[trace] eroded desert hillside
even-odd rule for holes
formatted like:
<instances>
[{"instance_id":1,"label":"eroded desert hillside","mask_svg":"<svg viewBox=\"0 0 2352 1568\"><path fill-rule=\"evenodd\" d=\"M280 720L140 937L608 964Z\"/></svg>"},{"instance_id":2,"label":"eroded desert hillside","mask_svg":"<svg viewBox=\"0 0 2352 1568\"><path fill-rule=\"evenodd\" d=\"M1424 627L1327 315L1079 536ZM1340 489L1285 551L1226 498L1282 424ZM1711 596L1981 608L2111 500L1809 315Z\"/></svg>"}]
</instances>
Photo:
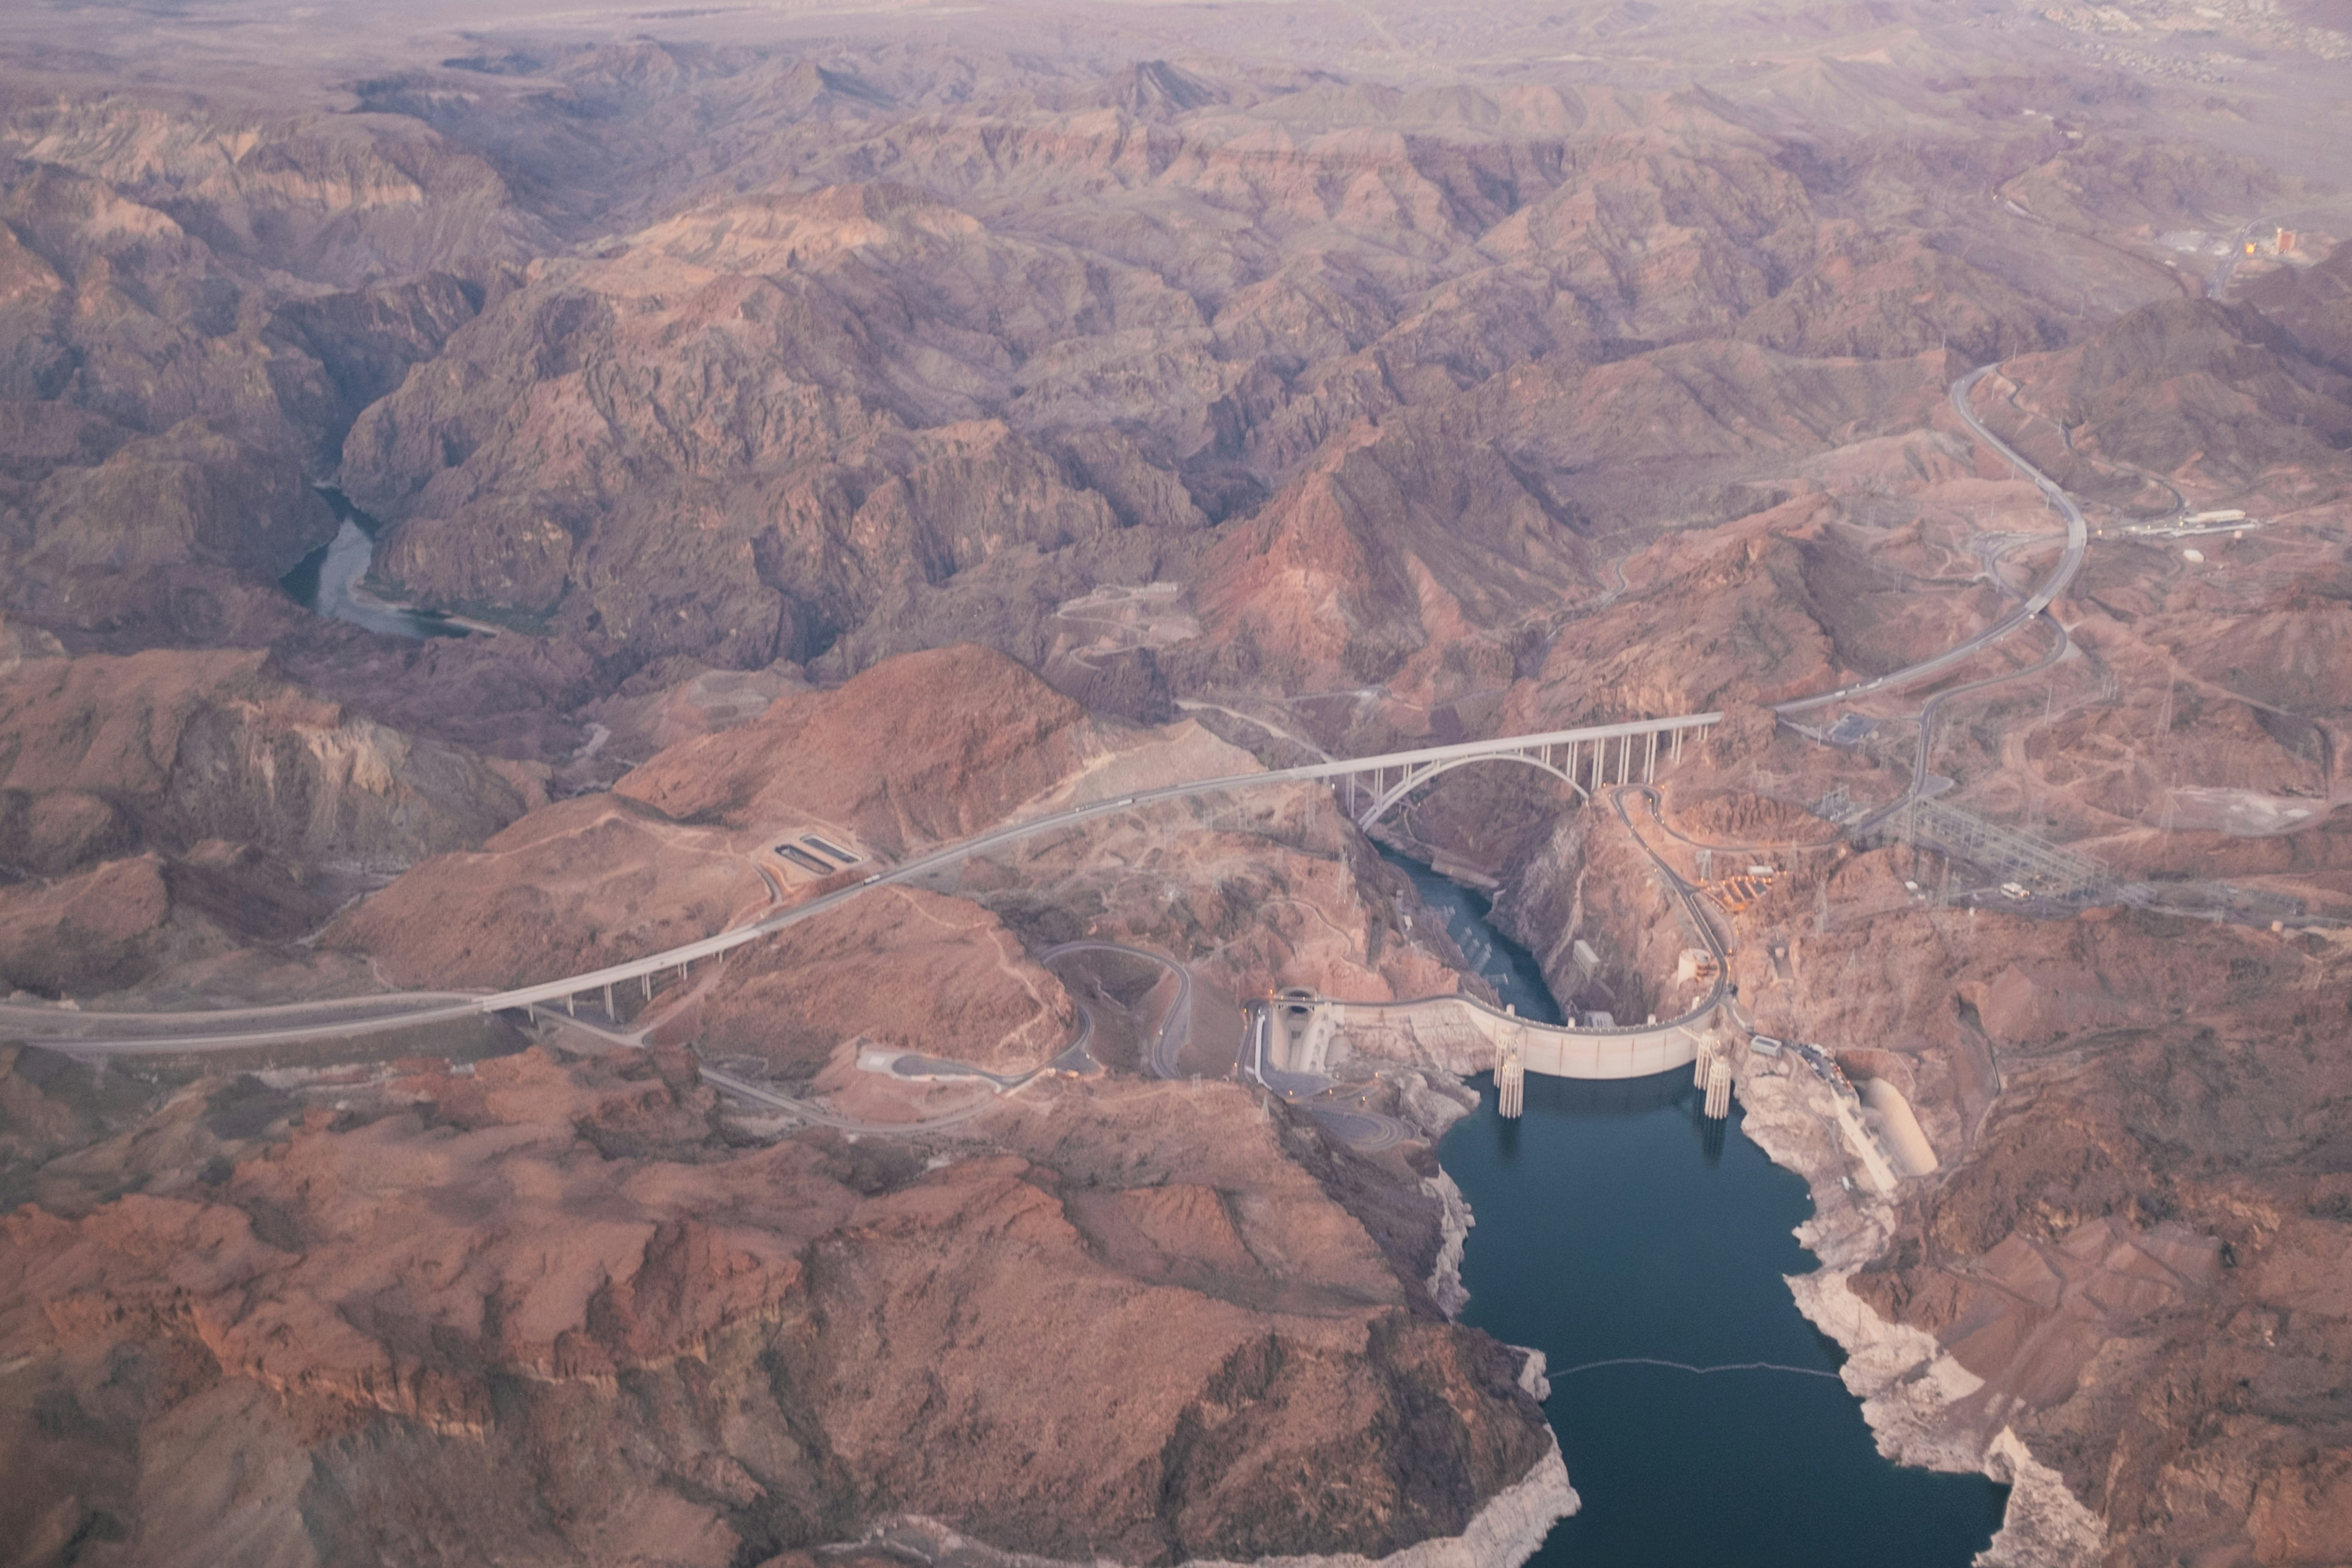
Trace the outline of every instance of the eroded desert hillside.
<instances>
[{"instance_id":1,"label":"eroded desert hillside","mask_svg":"<svg viewBox=\"0 0 2352 1568\"><path fill-rule=\"evenodd\" d=\"M1532 1356L1461 1321L1466 1207L1437 1149L1504 1055L1488 1036L1392 1033L1266 1070L1274 992L1517 1016L1387 851L1482 889L1571 1022L1689 1020L1724 1046L1748 1134L1812 1195L1796 1294L1891 1459L2011 1483L1996 1563L2336 1564L2351 1551L2352 790L2352 13L2334 2L1756 4L732 6L641 13L486 5L37 4L0 38L0 1563L765 1563L1381 1560L1515 1568L1577 1504ZM1363 813L1395 781L1258 776L1420 748L1708 715L1650 755L1445 770ZM1880 1179L1835 1124L1839 1085L1896 1158Z\"/></svg>"}]
</instances>

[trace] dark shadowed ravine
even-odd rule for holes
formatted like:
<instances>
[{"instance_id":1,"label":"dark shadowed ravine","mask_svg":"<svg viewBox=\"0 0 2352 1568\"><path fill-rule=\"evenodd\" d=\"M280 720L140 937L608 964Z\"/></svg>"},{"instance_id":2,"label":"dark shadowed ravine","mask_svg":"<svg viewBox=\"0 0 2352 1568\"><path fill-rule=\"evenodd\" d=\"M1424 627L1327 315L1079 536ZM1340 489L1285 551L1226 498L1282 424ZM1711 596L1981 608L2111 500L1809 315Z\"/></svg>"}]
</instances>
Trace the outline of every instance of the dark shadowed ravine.
<instances>
[{"instance_id":1,"label":"dark shadowed ravine","mask_svg":"<svg viewBox=\"0 0 2352 1568\"><path fill-rule=\"evenodd\" d=\"M1804 1180L1774 1166L1741 1131L1739 1110L1719 1128L1699 1117L1687 1071L1612 1084L1528 1076L1524 1118L1501 1120L1490 1078L1479 1110L1447 1134L1440 1154L1477 1218L1465 1256L1465 1322L1547 1354L1554 1386L1547 1409L1584 1506L1556 1528L1533 1562L1540 1568L1683 1568L1688 1564L1965 1568L2000 1525L2008 1490L1985 1479L1901 1469L1880 1457L1856 1401L1835 1376L1843 1354L1800 1314L1782 1278L1816 1266L1790 1234L1811 1209ZM1391 855L1496 989L1523 1015L1557 1022L1560 1014L1531 956L1487 925L1485 900L1416 863Z\"/></svg>"}]
</instances>

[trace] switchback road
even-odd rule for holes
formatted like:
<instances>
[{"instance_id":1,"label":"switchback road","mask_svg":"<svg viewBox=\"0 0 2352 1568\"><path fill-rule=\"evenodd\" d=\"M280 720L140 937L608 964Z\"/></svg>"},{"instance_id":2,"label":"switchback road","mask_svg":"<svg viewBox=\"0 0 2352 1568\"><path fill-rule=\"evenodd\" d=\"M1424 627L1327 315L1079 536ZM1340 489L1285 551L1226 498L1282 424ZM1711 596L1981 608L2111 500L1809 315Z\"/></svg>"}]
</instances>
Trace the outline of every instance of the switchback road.
<instances>
[{"instance_id":1,"label":"switchback road","mask_svg":"<svg viewBox=\"0 0 2352 1568\"><path fill-rule=\"evenodd\" d=\"M1166 969L1177 981L1177 991L1152 1036L1146 1053L1146 1064L1152 1077L1171 1081L1179 1076L1179 1058L1189 1035L1192 980L1188 967L1165 956L1135 946L1099 939L1081 939L1056 946L1039 956L1038 962L1047 964L1068 954L1091 951L1108 952L1139 958Z\"/></svg>"}]
</instances>

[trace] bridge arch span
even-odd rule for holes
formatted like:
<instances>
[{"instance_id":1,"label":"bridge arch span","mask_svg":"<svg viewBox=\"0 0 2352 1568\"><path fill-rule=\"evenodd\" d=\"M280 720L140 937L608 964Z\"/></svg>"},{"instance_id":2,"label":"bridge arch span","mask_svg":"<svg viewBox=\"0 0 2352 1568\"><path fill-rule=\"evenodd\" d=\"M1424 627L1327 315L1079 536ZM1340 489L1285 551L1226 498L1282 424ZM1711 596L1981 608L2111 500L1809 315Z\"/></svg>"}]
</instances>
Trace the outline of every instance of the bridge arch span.
<instances>
[{"instance_id":1,"label":"bridge arch span","mask_svg":"<svg viewBox=\"0 0 2352 1568\"><path fill-rule=\"evenodd\" d=\"M1366 831L1420 787L1467 762L1495 760L1525 764L1566 782L1589 802L1609 784L1654 783L1659 765L1679 761L1686 735L1703 732L1722 716L1718 713L1675 718L1632 721L1576 730L1497 738L1295 769L1291 776L1321 778L1330 784L1348 815Z\"/></svg>"},{"instance_id":2,"label":"bridge arch span","mask_svg":"<svg viewBox=\"0 0 2352 1568\"><path fill-rule=\"evenodd\" d=\"M1367 831L1415 790L1442 775L1475 762L1511 762L1532 768L1565 782L1588 802L1592 796L1585 785L1560 768L1537 757L1516 752L1498 752L1491 754L1452 758L1425 765L1375 796L1369 806L1349 810L1360 829Z\"/></svg>"}]
</instances>

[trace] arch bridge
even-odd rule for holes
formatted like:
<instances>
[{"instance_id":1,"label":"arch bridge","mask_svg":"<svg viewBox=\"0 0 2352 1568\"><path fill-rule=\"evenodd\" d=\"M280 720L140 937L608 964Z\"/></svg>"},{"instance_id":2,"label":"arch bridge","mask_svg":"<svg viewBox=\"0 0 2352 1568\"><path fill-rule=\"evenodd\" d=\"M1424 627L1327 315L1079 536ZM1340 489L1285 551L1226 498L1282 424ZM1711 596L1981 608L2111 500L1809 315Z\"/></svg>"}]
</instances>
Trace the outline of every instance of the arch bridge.
<instances>
[{"instance_id":1,"label":"arch bridge","mask_svg":"<svg viewBox=\"0 0 2352 1568\"><path fill-rule=\"evenodd\" d=\"M1723 717L1722 713L1708 713L1488 739L1285 770L1286 776L1321 779L1330 783L1347 813L1364 830L1436 777L1475 761L1502 760L1534 768L1566 782L1588 800L1610 784L1654 783L1660 766L1679 762L1685 741L1702 736Z\"/></svg>"},{"instance_id":2,"label":"arch bridge","mask_svg":"<svg viewBox=\"0 0 2352 1568\"><path fill-rule=\"evenodd\" d=\"M1501 760L1529 766L1566 781L1588 799L1610 785L1654 781L1660 767L1679 760L1685 744L1723 719L1719 711L1496 738L1171 784L1113 800L1094 800L1003 825L874 872L861 881L761 918L677 946L598 969L484 995L420 992L160 1019L135 1025L126 1015L112 1015L117 1026L142 1038L97 1041L87 1037L110 1021L104 1013L38 1014L33 1031L47 1038L79 1035L84 1051L217 1049L404 1028L463 1016L557 1005L575 1009L577 998L600 994L610 1015L618 986L635 986L650 999L656 977L674 972L683 985L691 967L825 913L881 885L904 883L986 851L1150 803L1297 782L1327 782L1357 823L1368 828L1415 790L1444 773L1475 761ZM12 1030L23 1026L29 1014L0 1005ZM350 1009L366 1009L365 1017L347 1016Z\"/></svg>"}]
</instances>

